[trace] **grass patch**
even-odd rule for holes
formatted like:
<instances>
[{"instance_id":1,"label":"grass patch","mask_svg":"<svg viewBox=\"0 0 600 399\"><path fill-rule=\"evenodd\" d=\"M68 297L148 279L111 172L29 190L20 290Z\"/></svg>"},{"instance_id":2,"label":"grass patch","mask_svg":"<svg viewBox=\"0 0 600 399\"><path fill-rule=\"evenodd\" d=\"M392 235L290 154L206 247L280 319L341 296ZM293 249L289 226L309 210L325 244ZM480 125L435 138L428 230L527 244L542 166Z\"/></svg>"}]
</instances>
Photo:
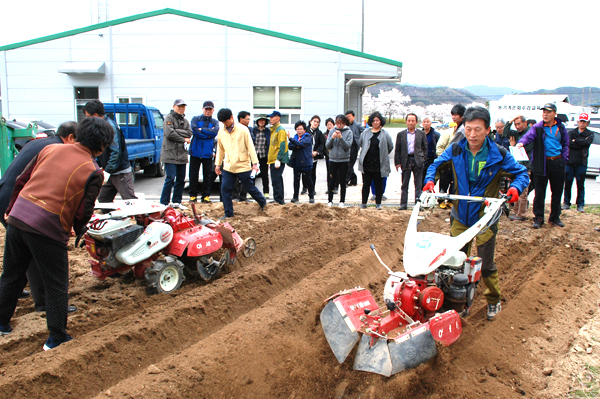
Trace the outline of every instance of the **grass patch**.
<instances>
[{"instance_id":1,"label":"grass patch","mask_svg":"<svg viewBox=\"0 0 600 399\"><path fill-rule=\"evenodd\" d=\"M595 367L586 363L583 369L576 378L577 382L577 386L572 388L568 393L570 398L597 398L600 394L600 367Z\"/></svg>"},{"instance_id":2,"label":"grass patch","mask_svg":"<svg viewBox=\"0 0 600 399\"><path fill-rule=\"evenodd\" d=\"M588 205L584 206L584 212L587 213L596 214L600 214L600 205L593 205L587 206Z\"/></svg>"}]
</instances>

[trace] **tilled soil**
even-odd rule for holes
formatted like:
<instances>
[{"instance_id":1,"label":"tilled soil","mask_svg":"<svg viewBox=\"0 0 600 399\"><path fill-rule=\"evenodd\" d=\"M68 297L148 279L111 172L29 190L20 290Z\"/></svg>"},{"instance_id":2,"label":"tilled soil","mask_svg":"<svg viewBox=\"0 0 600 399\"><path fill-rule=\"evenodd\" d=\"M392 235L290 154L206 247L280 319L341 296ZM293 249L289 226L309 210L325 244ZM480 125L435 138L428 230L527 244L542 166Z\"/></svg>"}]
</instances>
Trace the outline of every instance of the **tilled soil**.
<instances>
[{"instance_id":1,"label":"tilled soil","mask_svg":"<svg viewBox=\"0 0 600 399\"><path fill-rule=\"evenodd\" d=\"M70 302L80 309L69 316L68 331L76 339L46 353L41 350L47 335L44 313L36 313L31 299L21 300L11 323L15 331L0 339L0 398L233 398L518 398L565 398L573 385L572 372L566 368L566 357L574 352L574 342L584 346L580 329L586 331L598 319L600 234L592 229L599 222L597 215L563 212L564 228L530 229L530 222L512 222L502 216L495 257L501 277L503 311L490 323L485 318L484 284L480 285L474 308L463 322L463 334L453 346L439 349L439 355L430 362L390 378L352 370L352 356L343 364L338 364L323 335L319 315L324 299L343 289L360 286L369 288L376 299L380 301L387 274L368 247L373 242L383 260L395 270L401 270L404 234L410 213L390 208L383 211L329 208L321 204L270 206L265 213L258 212L256 204L238 204L230 222L243 238L254 237L258 250L252 258L241 257L218 278L208 283L189 276L180 290L170 295L147 295L144 280L135 280L131 274L102 281L90 275L87 251L70 246ZM449 233L449 211L437 209L421 225L419 229ZM222 215L222 204L202 205L202 211L215 218ZM598 357L599 348L597 335L589 345L593 353L580 356ZM4 230L0 228L0 242L4 243Z\"/></svg>"}]
</instances>

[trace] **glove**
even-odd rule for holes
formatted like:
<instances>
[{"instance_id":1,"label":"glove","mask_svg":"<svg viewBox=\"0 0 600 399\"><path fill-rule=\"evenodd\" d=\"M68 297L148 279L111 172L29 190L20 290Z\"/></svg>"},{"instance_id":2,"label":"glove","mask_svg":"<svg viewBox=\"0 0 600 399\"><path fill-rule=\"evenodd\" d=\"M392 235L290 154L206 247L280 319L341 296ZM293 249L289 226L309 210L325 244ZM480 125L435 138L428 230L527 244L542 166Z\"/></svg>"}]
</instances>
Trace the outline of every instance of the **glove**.
<instances>
[{"instance_id":1,"label":"glove","mask_svg":"<svg viewBox=\"0 0 600 399\"><path fill-rule=\"evenodd\" d=\"M280 168L281 164L282 163L278 160L277 159L274 163L275 168L278 169Z\"/></svg>"},{"instance_id":2,"label":"glove","mask_svg":"<svg viewBox=\"0 0 600 399\"><path fill-rule=\"evenodd\" d=\"M432 181L428 181L423 188L423 191L428 192L435 192L434 189L435 183Z\"/></svg>"},{"instance_id":3,"label":"glove","mask_svg":"<svg viewBox=\"0 0 600 399\"><path fill-rule=\"evenodd\" d=\"M508 201L506 202L510 203L514 203L518 201L519 197L519 195L517 189L513 187L510 187L507 192Z\"/></svg>"}]
</instances>

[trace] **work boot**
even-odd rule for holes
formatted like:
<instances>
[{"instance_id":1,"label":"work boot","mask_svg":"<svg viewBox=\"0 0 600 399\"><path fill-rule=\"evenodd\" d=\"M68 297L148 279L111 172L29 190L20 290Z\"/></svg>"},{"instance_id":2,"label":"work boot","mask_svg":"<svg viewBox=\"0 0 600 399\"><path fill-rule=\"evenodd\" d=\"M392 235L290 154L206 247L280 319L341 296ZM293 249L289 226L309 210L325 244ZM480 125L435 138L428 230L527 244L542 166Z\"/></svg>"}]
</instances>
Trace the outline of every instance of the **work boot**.
<instances>
[{"instance_id":1,"label":"work boot","mask_svg":"<svg viewBox=\"0 0 600 399\"><path fill-rule=\"evenodd\" d=\"M202 203L211 203L210 197L209 196L205 196L204 198L203 196Z\"/></svg>"},{"instance_id":2,"label":"work boot","mask_svg":"<svg viewBox=\"0 0 600 399\"><path fill-rule=\"evenodd\" d=\"M197 201L197 197L195 196L190 196L190 202L192 203L196 203Z\"/></svg>"},{"instance_id":3,"label":"work boot","mask_svg":"<svg viewBox=\"0 0 600 399\"><path fill-rule=\"evenodd\" d=\"M488 320L492 320L501 310L501 302L496 303L498 304L491 305L493 304L488 304L487 311L487 318Z\"/></svg>"},{"instance_id":4,"label":"work boot","mask_svg":"<svg viewBox=\"0 0 600 399\"><path fill-rule=\"evenodd\" d=\"M549 223L554 226L560 227L564 227L564 223L559 219L558 218L554 220L549 220Z\"/></svg>"},{"instance_id":5,"label":"work boot","mask_svg":"<svg viewBox=\"0 0 600 399\"><path fill-rule=\"evenodd\" d=\"M534 218L532 228L534 229L538 229L542 227L543 223L544 223L542 219L538 218Z\"/></svg>"}]
</instances>

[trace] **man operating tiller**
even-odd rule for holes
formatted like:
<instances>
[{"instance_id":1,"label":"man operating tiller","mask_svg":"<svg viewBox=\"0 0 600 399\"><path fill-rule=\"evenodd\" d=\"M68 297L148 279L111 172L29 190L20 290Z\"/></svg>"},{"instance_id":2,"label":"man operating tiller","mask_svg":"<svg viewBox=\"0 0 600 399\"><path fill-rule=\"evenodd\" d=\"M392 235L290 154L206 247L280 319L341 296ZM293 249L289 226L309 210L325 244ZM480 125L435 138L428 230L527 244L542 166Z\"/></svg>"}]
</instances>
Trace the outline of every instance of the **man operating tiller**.
<instances>
[{"instance_id":1,"label":"man operating tiller","mask_svg":"<svg viewBox=\"0 0 600 399\"><path fill-rule=\"evenodd\" d=\"M433 191L435 182L448 167L453 174L454 194L498 198L501 178L506 176L513 180L507 193L510 203L517 202L520 193L530 184L527 169L515 161L511 154L488 138L490 130L490 112L483 107L471 107L464 113L465 138L459 142L451 144L434 162L427 170L423 191ZM495 245L498 228L496 223L477 236L477 254L482 260L482 276L487 289L484 294L488 303L487 318L491 321L501 310L501 294L498 273L494 260ZM484 204L480 202L471 202L464 200L454 201L451 213L451 234L454 238L479 221L483 215ZM471 247L470 242L463 249L469 256Z\"/></svg>"}]
</instances>

